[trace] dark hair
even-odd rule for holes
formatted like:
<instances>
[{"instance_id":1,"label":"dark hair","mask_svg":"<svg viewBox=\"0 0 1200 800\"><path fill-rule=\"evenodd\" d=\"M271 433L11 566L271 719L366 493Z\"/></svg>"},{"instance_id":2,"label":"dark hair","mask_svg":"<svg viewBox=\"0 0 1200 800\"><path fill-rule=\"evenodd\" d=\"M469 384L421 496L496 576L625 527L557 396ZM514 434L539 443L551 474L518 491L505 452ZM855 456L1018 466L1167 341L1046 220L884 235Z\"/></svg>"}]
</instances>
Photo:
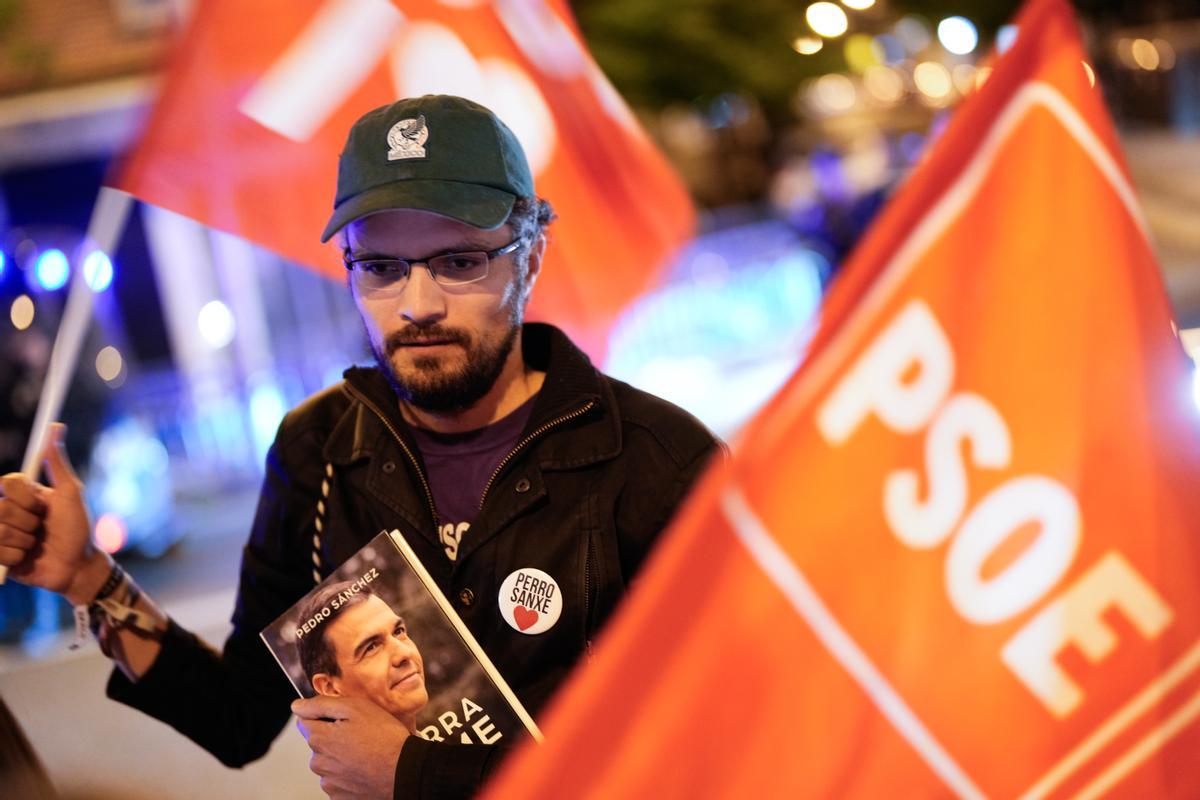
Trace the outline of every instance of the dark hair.
<instances>
[{"instance_id":1,"label":"dark hair","mask_svg":"<svg viewBox=\"0 0 1200 800\"><path fill-rule=\"evenodd\" d=\"M558 217L548 201L541 198L532 198L518 197L514 204L507 221L514 234L514 238L523 238L529 241L544 233L546 227Z\"/></svg>"},{"instance_id":2,"label":"dark hair","mask_svg":"<svg viewBox=\"0 0 1200 800\"><path fill-rule=\"evenodd\" d=\"M301 608L298 622L300 626L329 607L329 615L318 620L316 629L300 637L297 643L301 665L310 682L316 674L324 673L333 676L341 674L335 656L325 637L326 628L344 611L364 601L374 594L369 587L364 586L355 581L344 581L329 585L313 594ZM333 599L344 592L348 594L335 608L330 604ZM349 593L351 586L358 586L357 591Z\"/></svg>"},{"instance_id":3,"label":"dark hair","mask_svg":"<svg viewBox=\"0 0 1200 800\"><path fill-rule=\"evenodd\" d=\"M530 288L527 282L529 257L539 236L543 235L546 227L558 217L549 202L541 198L518 197L506 221L512 231L514 239L524 239L525 243L514 255L518 285L527 302Z\"/></svg>"}]
</instances>

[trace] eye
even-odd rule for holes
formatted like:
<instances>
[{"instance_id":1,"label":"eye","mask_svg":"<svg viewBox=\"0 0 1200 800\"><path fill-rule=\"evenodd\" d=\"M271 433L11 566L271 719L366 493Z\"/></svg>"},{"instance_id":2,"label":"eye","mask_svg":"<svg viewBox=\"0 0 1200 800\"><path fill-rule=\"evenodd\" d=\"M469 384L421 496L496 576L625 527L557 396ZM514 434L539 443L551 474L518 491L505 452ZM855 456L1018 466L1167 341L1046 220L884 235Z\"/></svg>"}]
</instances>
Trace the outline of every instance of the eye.
<instances>
[{"instance_id":1,"label":"eye","mask_svg":"<svg viewBox=\"0 0 1200 800\"><path fill-rule=\"evenodd\" d=\"M445 271L456 272L470 272L479 268L487 263L486 254L472 252L470 253L461 253L449 254L441 258L439 266Z\"/></svg>"},{"instance_id":2,"label":"eye","mask_svg":"<svg viewBox=\"0 0 1200 800\"><path fill-rule=\"evenodd\" d=\"M392 279L403 277L407 272L407 266L406 262L390 259L381 259L377 260L367 260L355 262L356 267L364 274L377 278Z\"/></svg>"},{"instance_id":3,"label":"eye","mask_svg":"<svg viewBox=\"0 0 1200 800\"><path fill-rule=\"evenodd\" d=\"M404 638L407 632L406 627L404 622L399 622L396 626L393 632L393 636L397 638Z\"/></svg>"}]
</instances>

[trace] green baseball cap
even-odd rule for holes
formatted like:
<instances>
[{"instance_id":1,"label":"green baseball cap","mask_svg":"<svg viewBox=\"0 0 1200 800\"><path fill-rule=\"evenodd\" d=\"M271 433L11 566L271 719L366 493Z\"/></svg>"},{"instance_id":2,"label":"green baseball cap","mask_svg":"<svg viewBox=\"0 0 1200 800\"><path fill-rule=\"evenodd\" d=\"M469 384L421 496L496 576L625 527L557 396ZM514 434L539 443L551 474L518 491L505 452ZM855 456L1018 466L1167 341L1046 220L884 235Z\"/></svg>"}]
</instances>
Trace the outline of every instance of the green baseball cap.
<instances>
[{"instance_id":1,"label":"green baseball cap","mask_svg":"<svg viewBox=\"0 0 1200 800\"><path fill-rule=\"evenodd\" d=\"M365 114L353 124L339 159L337 187L333 213L320 239L324 242L349 223L380 211L395 209L416 209L434 212L483 229L495 229L506 221L517 197L534 198L533 178L525 155L513 132L489 109L458 96L428 95L417 98L403 99Z\"/></svg>"}]
</instances>

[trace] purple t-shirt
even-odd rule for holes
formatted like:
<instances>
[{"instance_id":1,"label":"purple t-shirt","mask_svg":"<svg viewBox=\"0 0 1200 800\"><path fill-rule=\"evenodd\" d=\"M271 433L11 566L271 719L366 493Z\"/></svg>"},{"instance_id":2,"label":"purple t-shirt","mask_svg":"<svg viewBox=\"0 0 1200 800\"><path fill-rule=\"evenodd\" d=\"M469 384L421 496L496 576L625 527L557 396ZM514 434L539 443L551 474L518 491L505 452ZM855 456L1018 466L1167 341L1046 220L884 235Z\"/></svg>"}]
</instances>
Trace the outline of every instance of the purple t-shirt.
<instances>
[{"instance_id":1,"label":"purple t-shirt","mask_svg":"<svg viewBox=\"0 0 1200 800\"><path fill-rule=\"evenodd\" d=\"M425 466L440 524L439 535L447 556L456 561L459 544L476 517L484 489L496 468L517 443L532 411L535 395L505 417L480 429L461 433L446 434L419 428L413 429Z\"/></svg>"}]
</instances>

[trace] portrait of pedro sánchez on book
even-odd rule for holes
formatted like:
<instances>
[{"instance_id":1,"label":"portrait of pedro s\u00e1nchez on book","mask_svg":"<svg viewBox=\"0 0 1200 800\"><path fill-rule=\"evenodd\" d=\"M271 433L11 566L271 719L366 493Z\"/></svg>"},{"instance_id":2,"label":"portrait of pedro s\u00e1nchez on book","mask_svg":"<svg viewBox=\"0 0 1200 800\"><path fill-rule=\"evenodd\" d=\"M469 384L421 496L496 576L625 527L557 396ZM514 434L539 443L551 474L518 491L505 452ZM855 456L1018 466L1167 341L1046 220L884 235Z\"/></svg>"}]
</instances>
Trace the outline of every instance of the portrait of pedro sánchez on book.
<instances>
[{"instance_id":1,"label":"portrait of pedro s\u00e1nchez on book","mask_svg":"<svg viewBox=\"0 0 1200 800\"><path fill-rule=\"evenodd\" d=\"M378 535L260 634L300 696L342 696L368 699L395 716L415 734L432 741L493 744L527 731L540 740L537 727L397 531Z\"/></svg>"}]
</instances>

